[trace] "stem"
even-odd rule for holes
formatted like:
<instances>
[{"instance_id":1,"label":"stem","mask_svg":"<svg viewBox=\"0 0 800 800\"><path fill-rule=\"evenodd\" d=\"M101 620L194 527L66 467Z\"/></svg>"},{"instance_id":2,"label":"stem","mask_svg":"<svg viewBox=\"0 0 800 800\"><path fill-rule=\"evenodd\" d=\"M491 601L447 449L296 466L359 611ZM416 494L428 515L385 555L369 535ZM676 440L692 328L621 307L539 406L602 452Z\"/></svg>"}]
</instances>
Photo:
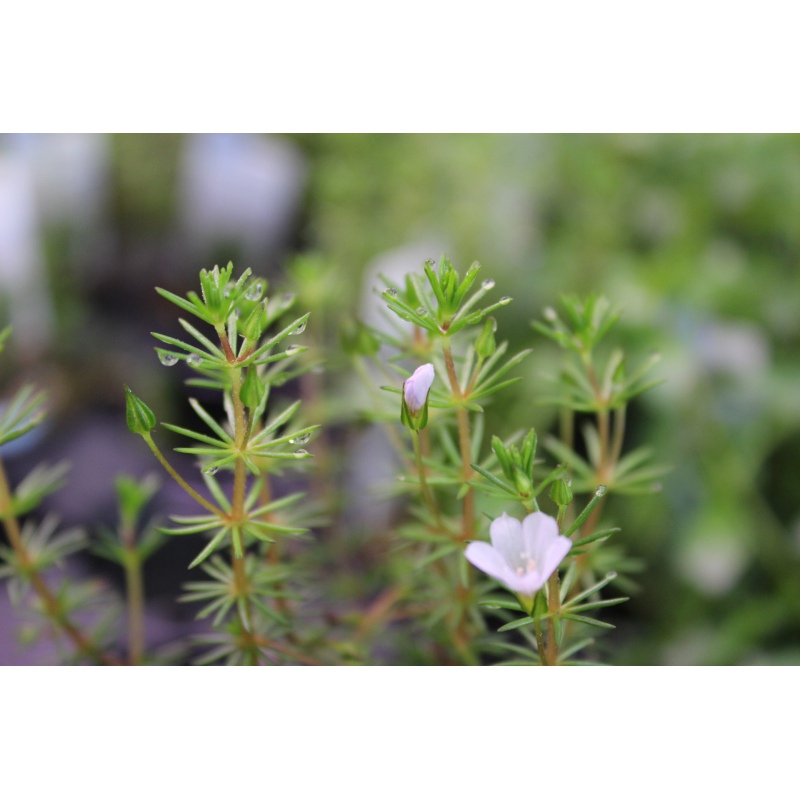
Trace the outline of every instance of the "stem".
<instances>
[{"instance_id":1,"label":"stem","mask_svg":"<svg viewBox=\"0 0 800 800\"><path fill-rule=\"evenodd\" d=\"M468 662L473 661L468 645L469 637L467 633L468 613L471 592L472 572L466 571L466 586L458 588L459 617L453 636L454 643ZM460 452L462 461L461 476L464 484L473 477L468 411L464 406L459 404L456 408ZM460 539L464 542L474 537L475 500L474 489L470 486L463 498L462 507L462 527ZM442 344L445 364L452 393L457 402L462 401L464 396L458 381L449 341L446 337Z\"/></svg>"},{"instance_id":2,"label":"stem","mask_svg":"<svg viewBox=\"0 0 800 800\"><path fill-rule=\"evenodd\" d=\"M459 438L459 444L462 462L462 479L465 483L472 478L471 457L471 446L469 428L468 410L459 404L456 409ZM464 541L474 538L474 522L475 508L473 487L470 487L463 499L462 533L460 538ZM451 350L447 338L443 342L443 351L445 363L452 392L457 401L463 400L464 396L458 382Z\"/></svg>"},{"instance_id":3,"label":"stem","mask_svg":"<svg viewBox=\"0 0 800 800\"><path fill-rule=\"evenodd\" d=\"M245 520L246 466L241 454L246 447L248 435L246 414L240 395L242 380L242 368L232 368L231 373L232 396L234 407L234 441L239 454L234 465L234 481L231 513L231 517L236 520ZM245 643L252 652L253 664L257 664L257 646L254 642L250 624L251 612L249 597L250 588L245 566L244 556L238 558L234 550L232 554L232 565L235 577L236 595L244 598L244 610L236 603L243 632Z\"/></svg>"},{"instance_id":4,"label":"stem","mask_svg":"<svg viewBox=\"0 0 800 800\"><path fill-rule=\"evenodd\" d=\"M224 516L224 512L202 496L186 482L168 462L159 449L149 433L142 434L144 439L161 464L171 477L194 499L205 508L214 514L220 516Z\"/></svg>"},{"instance_id":5,"label":"stem","mask_svg":"<svg viewBox=\"0 0 800 800\"><path fill-rule=\"evenodd\" d=\"M547 592L548 608L548 612L552 614L557 614L560 610L560 584L558 570L556 569L549 579ZM548 621L548 635L546 651L548 661L550 665L557 665L558 659L558 644L556 639L555 622L555 617L551 616Z\"/></svg>"},{"instance_id":6,"label":"stem","mask_svg":"<svg viewBox=\"0 0 800 800\"><path fill-rule=\"evenodd\" d=\"M550 665L557 665L559 648L556 636L556 619L561 609L560 594L560 581L558 567L548 579L547 590L547 603L550 616L548 622L548 636L546 650L547 660ZM558 506L557 523L560 533L563 529L566 512L566 506Z\"/></svg>"},{"instance_id":7,"label":"stem","mask_svg":"<svg viewBox=\"0 0 800 800\"><path fill-rule=\"evenodd\" d=\"M124 565L125 571L128 612L129 659L132 665L142 664L145 648L144 609L144 589L141 560L135 548L125 545L126 555Z\"/></svg>"},{"instance_id":8,"label":"stem","mask_svg":"<svg viewBox=\"0 0 800 800\"><path fill-rule=\"evenodd\" d=\"M16 555L23 573L28 579L45 607L46 613L63 631L79 652L105 665L121 665L119 661L100 650L89 640L87 636L70 621L62 607L37 570L35 563L26 549L17 518L13 513L12 495L2 460L0 460L0 508L4 512L3 523L10 543Z\"/></svg>"},{"instance_id":9,"label":"stem","mask_svg":"<svg viewBox=\"0 0 800 800\"><path fill-rule=\"evenodd\" d=\"M418 474L422 493L426 504L433 515L439 528L443 528L443 524L437 507L426 478L426 470L423 463L420 442L419 431L413 430L412 437Z\"/></svg>"},{"instance_id":10,"label":"stem","mask_svg":"<svg viewBox=\"0 0 800 800\"><path fill-rule=\"evenodd\" d=\"M534 626L538 652L542 666L549 666L547 659L543 634L541 628L541 622L539 617L534 617Z\"/></svg>"}]
</instances>

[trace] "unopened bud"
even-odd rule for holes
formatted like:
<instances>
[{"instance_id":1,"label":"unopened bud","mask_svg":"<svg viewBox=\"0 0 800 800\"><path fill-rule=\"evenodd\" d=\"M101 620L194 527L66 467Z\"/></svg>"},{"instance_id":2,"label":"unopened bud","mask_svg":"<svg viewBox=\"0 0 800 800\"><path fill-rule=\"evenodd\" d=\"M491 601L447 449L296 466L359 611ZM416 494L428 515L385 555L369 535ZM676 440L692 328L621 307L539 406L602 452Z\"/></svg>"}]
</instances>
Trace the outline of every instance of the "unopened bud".
<instances>
[{"instance_id":1,"label":"unopened bud","mask_svg":"<svg viewBox=\"0 0 800 800\"><path fill-rule=\"evenodd\" d=\"M428 408L428 395L435 376L433 364L429 363L419 367L403 384L403 394L401 414L401 422L413 430L420 430L427 424Z\"/></svg>"}]
</instances>

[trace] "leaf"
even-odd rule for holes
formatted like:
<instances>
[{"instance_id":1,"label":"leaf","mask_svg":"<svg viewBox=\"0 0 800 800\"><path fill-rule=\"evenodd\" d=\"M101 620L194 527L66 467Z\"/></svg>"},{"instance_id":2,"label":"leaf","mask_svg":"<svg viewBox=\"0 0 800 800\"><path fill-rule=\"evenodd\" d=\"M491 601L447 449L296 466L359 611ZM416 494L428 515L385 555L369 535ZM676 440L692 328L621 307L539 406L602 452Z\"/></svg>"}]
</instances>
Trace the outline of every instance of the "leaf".
<instances>
[{"instance_id":1,"label":"leaf","mask_svg":"<svg viewBox=\"0 0 800 800\"><path fill-rule=\"evenodd\" d=\"M583 623L595 627L603 629L615 629L616 626L608 623L602 622L593 618L574 614L562 614L562 619L567 619Z\"/></svg>"},{"instance_id":2,"label":"leaf","mask_svg":"<svg viewBox=\"0 0 800 800\"><path fill-rule=\"evenodd\" d=\"M523 627L529 625L533 624L533 619L529 617L523 617L508 623L499 628L498 627L498 632L503 632Z\"/></svg>"},{"instance_id":3,"label":"leaf","mask_svg":"<svg viewBox=\"0 0 800 800\"><path fill-rule=\"evenodd\" d=\"M612 606L628 601L631 598L625 597L619 597L606 600L602 600L579 605L575 606L571 605L569 607L570 613L572 613L591 610L596 608Z\"/></svg>"},{"instance_id":4,"label":"leaf","mask_svg":"<svg viewBox=\"0 0 800 800\"><path fill-rule=\"evenodd\" d=\"M490 597L479 601L478 605L490 608L502 608L517 611L521 611L520 605L518 601L495 597Z\"/></svg>"}]
</instances>

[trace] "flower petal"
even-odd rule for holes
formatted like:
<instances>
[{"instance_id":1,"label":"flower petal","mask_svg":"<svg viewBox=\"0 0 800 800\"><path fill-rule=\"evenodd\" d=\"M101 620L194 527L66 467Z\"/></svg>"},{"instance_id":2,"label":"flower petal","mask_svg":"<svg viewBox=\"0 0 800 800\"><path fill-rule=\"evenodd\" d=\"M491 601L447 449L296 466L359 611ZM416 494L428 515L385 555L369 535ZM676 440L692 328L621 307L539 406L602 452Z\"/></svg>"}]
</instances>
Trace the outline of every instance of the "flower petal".
<instances>
[{"instance_id":1,"label":"flower petal","mask_svg":"<svg viewBox=\"0 0 800 800\"><path fill-rule=\"evenodd\" d=\"M509 586L511 581L518 577L506 561L501 552L488 543L480 541L472 541L465 550L465 557L476 567L497 580Z\"/></svg>"},{"instance_id":2,"label":"flower petal","mask_svg":"<svg viewBox=\"0 0 800 800\"><path fill-rule=\"evenodd\" d=\"M522 558L522 554L525 549L524 544L522 522L504 513L490 524L490 535L492 546L499 551L513 572L520 566L525 567L525 559Z\"/></svg>"},{"instance_id":3,"label":"flower petal","mask_svg":"<svg viewBox=\"0 0 800 800\"><path fill-rule=\"evenodd\" d=\"M550 546L558 537L558 524L554 518L540 511L537 511L525 517L521 524L522 528L522 547L540 567L544 562Z\"/></svg>"},{"instance_id":4,"label":"flower petal","mask_svg":"<svg viewBox=\"0 0 800 800\"><path fill-rule=\"evenodd\" d=\"M562 536L558 536L550 544L539 566L539 570L545 581L552 575L571 548L572 542L569 538Z\"/></svg>"},{"instance_id":5,"label":"flower petal","mask_svg":"<svg viewBox=\"0 0 800 800\"><path fill-rule=\"evenodd\" d=\"M434 379L435 373L433 364L427 363L417 368L413 374L405 381L403 387L404 399L409 410L412 415L416 415L425 403L427 399L429 391Z\"/></svg>"}]
</instances>

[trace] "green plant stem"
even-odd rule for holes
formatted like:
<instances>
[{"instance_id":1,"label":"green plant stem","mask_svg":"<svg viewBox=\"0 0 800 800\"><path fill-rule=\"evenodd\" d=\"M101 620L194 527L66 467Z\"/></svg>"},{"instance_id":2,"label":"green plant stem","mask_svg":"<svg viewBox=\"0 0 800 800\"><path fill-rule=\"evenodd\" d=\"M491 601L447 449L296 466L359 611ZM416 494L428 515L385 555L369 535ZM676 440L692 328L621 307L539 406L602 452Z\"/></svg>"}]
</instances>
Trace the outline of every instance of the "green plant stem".
<instances>
[{"instance_id":1,"label":"green plant stem","mask_svg":"<svg viewBox=\"0 0 800 800\"><path fill-rule=\"evenodd\" d=\"M473 471L471 465L471 448L468 413L466 408L462 405L457 405L456 411L459 439L459 444L462 462L462 479L465 483L473 477ZM474 538L474 516L475 512L474 499L474 490L471 486L463 497L462 532L460 538L464 541ZM464 396L458 382L451 350L447 338L443 343L443 353L449 381L454 397L457 402L463 401Z\"/></svg>"},{"instance_id":2,"label":"green plant stem","mask_svg":"<svg viewBox=\"0 0 800 800\"><path fill-rule=\"evenodd\" d=\"M421 491L426 504L434 517L437 525L441 528L444 528L439 511L429 487L426 476L426 470L422 458L419 431L413 430L412 437Z\"/></svg>"},{"instance_id":3,"label":"green plant stem","mask_svg":"<svg viewBox=\"0 0 800 800\"><path fill-rule=\"evenodd\" d=\"M537 644L538 653L540 658L540 662L542 666L548 666L545 644L543 634L541 627L541 622L539 617L534 617L534 627Z\"/></svg>"},{"instance_id":4,"label":"green plant stem","mask_svg":"<svg viewBox=\"0 0 800 800\"><path fill-rule=\"evenodd\" d=\"M0 460L0 509L3 513L3 523L10 543L16 555L24 575L29 581L42 602L48 616L62 629L64 633L74 644L78 652L104 665L121 665L120 661L105 653L94 645L83 632L72 623L56 598L49 589L26 548L18 521L12 510L13 506L12 494L2 460Z\"/></svg>"},{"instance_id":5,"label":"green plant stem","mask_svg":"<svg viewBox=\"0 0 800 800\"><path fill-rule=\"evenodd\" d=\"M148 432L142 435L142 436L158 460L170 476L194 499L202 506L214 514L220 516L224 516L224 512L202 496L187 483L177 472L166 459Z\"/></svg>"},{"instance_id":6,"label":"green plant stem","mask_svg":"<svg viewBox=\"0 0 800 800\"><path fill-rule=\"evenodd\" d=\"M144 586L143 582L141 558L135 547L129 547L125 544L125 558L124 563L128 612L129 661L133 665L142 664L145 648L144 607Z\"/></svg>"},{"instance_id":7,"label":"green plant stem","mask_svg":"<svg viewBox=\"0 0 800 800\"><path fill-rule=\"evenodd\" d=\"M548 580L548 589L547 593L548 605L548 612L556 616L560 610L560 582L557 568ZM558 644L556 636L556 625L554 616L551 616L548 621L548 636L546 650L547 660L550 665L556 665L558 662Z\"/></svg>"},{"instance_id":8,"label":"green plant stem","mask_svg":"<svg viewBox=\"0 0 800 800\"><path fill-rule=\"evenodd\" d=\"M456 411L461 459L462 482L466 483L473 477L468 410L460 404L465 398L458 381L451 349L449 343L449 339L445 338L442 345L445 364L452 393L457 403ZM468 647L469 637L467 632L468 612L471 599L472 572L466 571L466 586L458 588L457 597L459 605L459 616L453 636L456 646L468 662L474 662ZM475 537L475 499L474 490L471 485L462 500L462 522L460 539L463 543Z\"/></svg>"},{"instance_id":9,"label":"green plant stem","mask_svg":"<svg viewBox=\"0 0 800 800\"><path fill-rule=\"evenodd\" d=\"M246 466L241 455L247 446L248 428L244 406L241 399L242 372L241 368L232 368L231 373L232 395L234 410L234 436L235 446L239 454L234 465L234 482L232 499L231 518L243 522L246 514L244 506L246 493ZM234 550L232 554L232 565L234 572L237 596L244 598L244 609L237 602L237 607L242 627L245 646L249 653L252 665L258 664L258 648L254 640L249 621L252 615L249 597L250 587L245 565L244 555L238 558Z\"/></svg>"},{"instance_id":10,"label":"green plant stem","mask_svg":"<svg viewBox=\"0 0 800 800\"><path fill-rule=\"evenodd\" d=\"M548 579L547 587L548 625L548 634L545 651L548 665L557 665L559 648L556 633L556 619L561 609L560 594L560 583L558 567ZM566 512L566 506L558 506L557 521L559 532L563 529L564 520Z\"/></svg>"}]
</instances>

